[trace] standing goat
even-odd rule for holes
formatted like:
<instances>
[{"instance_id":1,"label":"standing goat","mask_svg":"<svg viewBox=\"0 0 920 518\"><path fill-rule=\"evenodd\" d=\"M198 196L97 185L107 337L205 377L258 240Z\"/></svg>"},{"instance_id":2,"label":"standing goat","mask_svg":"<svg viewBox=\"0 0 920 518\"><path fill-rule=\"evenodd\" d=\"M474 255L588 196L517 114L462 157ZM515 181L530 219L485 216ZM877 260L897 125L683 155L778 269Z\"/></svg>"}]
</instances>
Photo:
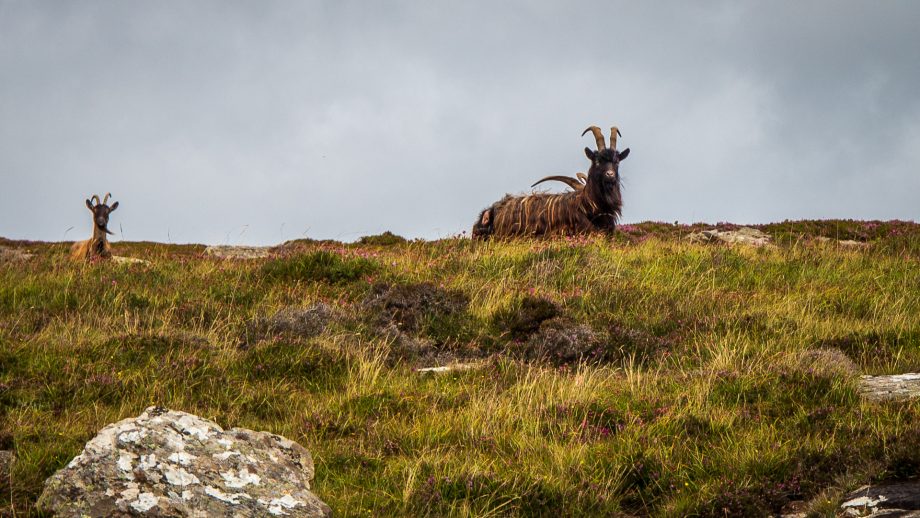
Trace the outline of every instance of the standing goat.
<instances>
[{"instance_id":1,"label":"standing goat","mask_svg":"<svg viewBox=\"0 0 920 518\"><path fill-rule=\"evenodd\" d=\"M618 152L616 148L619 131L615 126L610 129L610 149L606 147L604 137L600 128L591 125L582 134L592 131L597 145L597 152L585 147L585 153L591 164L587 174L578 174L579 179L562 176L548 176L533 185L549 180L561 181L571 186L575 191L558 194L538 193L522 196L508 195L481 212L471 234L474 239L486 239L490 237L543 236L584 234L594 231L612 232L620 215L622 204L620 188L619 163L629 155L629 149Z\"/></svg>"},{"instance_id":2,"label":"standing goat","mask_svg":"<svg viewBox=\"0 0 920 518\"><path fill-rule=\"evenodd\" d=\"M71 258L79 260L88 260L96 258L107 259L111 257L111 246L107 239L107 234L112 234L107 227L110 213L118 208L119 203L115 202L111 207L106 204L111 194L107 193L100 203L98 194L85 201L87 207L93 214L93 221L94 225L92 239L76 242L71 247Z\"/></svg>"}]
</instances>

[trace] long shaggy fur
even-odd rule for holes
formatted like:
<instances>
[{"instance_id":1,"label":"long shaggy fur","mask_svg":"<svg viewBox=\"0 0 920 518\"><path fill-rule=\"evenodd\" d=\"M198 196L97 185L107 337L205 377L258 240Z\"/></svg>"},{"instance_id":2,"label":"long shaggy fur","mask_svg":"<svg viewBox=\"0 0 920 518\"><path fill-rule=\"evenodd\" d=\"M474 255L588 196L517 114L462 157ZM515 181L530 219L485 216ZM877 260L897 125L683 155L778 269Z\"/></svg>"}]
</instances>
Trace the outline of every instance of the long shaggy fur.
<instances>
[{"instance_id":1,"label":"long shaggy fur","mask_svg":"<svg viewBox=\"0 0 920 518\"><path fill-rule=\"evenodd\" d=\"M583 234L608 227L613 230L618 214L618 210L610 214L609 218L597 217L596 206L583 191L556 194L540 193L523 196L507 195L490 207L481 212L479 218L473 228L473 237L479 239L492 237L533 236L555 236Z\"/></svg>"},{"instance_id":2,"label":"long shaggy fur","mask_svg":"<svg viewBox=\"0 0 920 518\"><path fill-rule=\"evenodd\" d=\"M508 195L481 212L472 230L473 239L575 235L599 231L610 232L614 230L621 212L620 180L618 170L619 162L628 156L629 148L619 153L615 148L617 129L612 127L611 149L607 149L599 129L593 126L586 131L593 130L598 142L599 151L595 152L586 147L585 152L592 164L586 175L578 174L584 183L574 178L555 176L545 178L541 181L551 180L562 181L573 187L574 191L558 194L538 193L521 196Z\"/></svg>"}]
</instances>

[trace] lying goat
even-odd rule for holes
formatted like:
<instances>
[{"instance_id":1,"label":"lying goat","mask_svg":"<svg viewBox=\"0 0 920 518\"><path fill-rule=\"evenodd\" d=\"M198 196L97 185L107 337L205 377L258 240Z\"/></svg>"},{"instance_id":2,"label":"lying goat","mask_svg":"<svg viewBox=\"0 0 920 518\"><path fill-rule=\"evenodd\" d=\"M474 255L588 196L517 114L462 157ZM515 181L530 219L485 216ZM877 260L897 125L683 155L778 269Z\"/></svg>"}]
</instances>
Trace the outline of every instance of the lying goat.
<instances>
[{"instance_id":1,"label":"lying goat","mask_svg":"<svg viewBox=\"0 0 920 518\"><path fill-rule=\"evenodd\" d=\"M91 239L74 243L71 249L71 257L78 260L88 260L96 258L107 259L111 257L111 246L107 239L107 234L112 234L107 228L110 213L118 208L119 203L115 202L111 207L106 205L111 193L107 193L101 203L97 194L85 201L87 207L93 214L93 220L94 224L93 235Z\"/></svg>"},{"instance_id":2,"label":"lying goat","mask_svg":"<svg viewBox=\"0 0 920 518\"><path fill-rule=\"evenodd\" d=\"M612 232L620 215L622 204L620 188L619 163L629 155L629 148L620 152L616 150L617 137L620 133L616 127L611 127L610 148L607 148L600 128L592 125L582 133L593 132L597 146L597 152L585 147L585 153L591 164L587 174L579 174L579 178L584 178L583 185L578 179L561 176L551 176L537 182L552 180L562 181L573 187L574 191L558 194L538 193L522 196L508 195L481 212L472 232L473 239L487 239L491 237L542 236L583 234L595 231Z\"/></svg>"}]
</instances>

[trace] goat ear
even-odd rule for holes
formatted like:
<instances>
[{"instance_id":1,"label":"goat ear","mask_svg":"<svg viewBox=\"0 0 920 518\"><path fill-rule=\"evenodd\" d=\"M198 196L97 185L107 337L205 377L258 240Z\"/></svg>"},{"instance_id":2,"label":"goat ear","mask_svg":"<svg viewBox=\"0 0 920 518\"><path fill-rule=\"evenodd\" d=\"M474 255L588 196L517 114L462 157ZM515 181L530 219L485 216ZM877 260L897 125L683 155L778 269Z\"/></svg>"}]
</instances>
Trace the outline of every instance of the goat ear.
<instances>
[{"instance_id":1,"label":"goat ear","mask_svg":"<svg viewBox=\"0 0 920 518\"><path fill-rule=\"evenodd\" d=\"M619 151L618 157L621 161L628 157L630 153L630 148L627 148L620 152Z\"/></svg>"},{"instance_id":2,"label":"goat ear","mask_svg":"<svg viewBox=\"0 0 920 518\"><path fill-rule=\"evenodd\" d=\"M89 210L93 210L94 208L90 200L88 199L85 200L86 205Z\"/></svg>"},{"instance_id":3,"label":"goat ear","mask_svg":"<svg viewBox=\"0 0 920 518\"><path fill-rule=\"evenodd\" d=\"M110 212L116 210L119 204L120 203L116 201L110 208Z\"/></svg>"},{"instance_id":4,"label":"goat ear","mask_svg":"<svg viewBox=\"0 0 920 518\"><path fill-rule=\"evenodd\" d=\"M595 160L596 156L596 152L592 150L588 147L585 147L585 153L588 159L592 161L592 162Z\"/></svg>"}]
</instances>

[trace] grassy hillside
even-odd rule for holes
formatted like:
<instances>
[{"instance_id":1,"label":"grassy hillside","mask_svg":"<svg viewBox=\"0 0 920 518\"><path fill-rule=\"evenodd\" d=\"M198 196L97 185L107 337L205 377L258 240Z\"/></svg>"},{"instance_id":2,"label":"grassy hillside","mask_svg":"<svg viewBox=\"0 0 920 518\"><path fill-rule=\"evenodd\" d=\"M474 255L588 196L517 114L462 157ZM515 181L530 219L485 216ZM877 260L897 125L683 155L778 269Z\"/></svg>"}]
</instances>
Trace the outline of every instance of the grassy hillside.
<instances>
[{"instance_id":1,"label":"grassy hillside","mask_svg":"<svg viewBox=\"0 0 920 518\"><path fill-rule=\"evenodd\" d=\"M45 478L67 463L101 427L156 404L213 419L222 425L271 431L298 441L313 453L316 464L315 492L341 516L635 515L714 516L773 513L797 500L818 513L832 513L842 491L869 480L904 477L920 473L920 404L862 402L855 386L859 374L920 371L920 225L903 222L822 221L763 225L779 246L760 248L691 244L679 239L693 228L652 222L624 227L616 237L476 244L464 239L406 243L389 235L355 244L299 241L282 247L272 259L234 261L206 258L202 247L116 242L114 253L148 259L151 265L73 264L66 259L67 245L0 241L3 247L29 249L35 258L0 262L0 448L16 451L10 481L0 481L0 513L28 514ZM413 368L448 362L479 362L480 368L444 374L419 374ZM847 248L814 239L819 236L868 242L867 248ZM314 307L298 321L290 312Z\"/></svg>"}]
</instances>

